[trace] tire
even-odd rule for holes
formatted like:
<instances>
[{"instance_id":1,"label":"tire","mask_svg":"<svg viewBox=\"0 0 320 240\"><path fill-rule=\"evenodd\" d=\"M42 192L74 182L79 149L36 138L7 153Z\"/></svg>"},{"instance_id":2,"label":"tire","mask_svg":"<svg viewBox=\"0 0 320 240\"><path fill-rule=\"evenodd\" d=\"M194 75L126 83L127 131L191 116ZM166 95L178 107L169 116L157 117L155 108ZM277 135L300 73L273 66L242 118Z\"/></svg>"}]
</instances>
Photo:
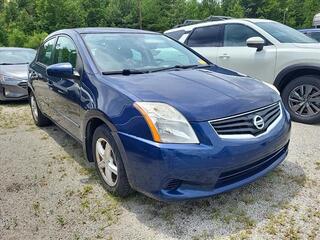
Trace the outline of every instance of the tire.
<instances>
[{"instance_id":1,"label":"tire","mask_svg":"<svg viewBox=\"0 0 320 240\"><path fill-rule=\"evenodd\" d=\"M93 136L92 147L92 151L93 157L98 174L102 182L103 187L109 192L114 195L121 197L125 197L132 193L133 191L128 181L126 172L123 163L122 159L117 146L109 130L105 125L100 125L95 131Z\"/></svg>"},{"instance_id":2,"label":"tire","mask_svg":"<svg viewBox=\"0 0 320 240\"><path fill-rule=\"evenodd\" d=\"M320 122L320 77L313 75L307 75L305 76L298 77L287 84L284 88L282 92L282 99L284 104L286 108L290 114L293 121L309 124L314 124Z\"/></svg>"},{"instance_id":3,"label":"tire","mask_svg":"<svg viewBox=\"0 0 320 240\"><path fill-rule=\"evenodd\" d=\"M31 110L32 116L36 125L39 127L43 127L47 126L51 124L51 121L43 114L39 108L35 97L33 93L32 92L30 93L29 102Z\"/></svg>"}]
</instances>

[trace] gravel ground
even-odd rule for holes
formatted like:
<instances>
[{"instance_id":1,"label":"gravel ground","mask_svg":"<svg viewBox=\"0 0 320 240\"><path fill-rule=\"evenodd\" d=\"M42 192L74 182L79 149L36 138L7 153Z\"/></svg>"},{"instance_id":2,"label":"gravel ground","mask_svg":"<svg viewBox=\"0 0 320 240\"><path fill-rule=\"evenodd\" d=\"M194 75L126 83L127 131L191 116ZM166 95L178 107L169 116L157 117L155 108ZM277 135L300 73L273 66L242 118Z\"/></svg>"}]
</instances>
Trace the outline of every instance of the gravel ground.
<instances>
[{"instance_id":1,"label":"gravel ground","mask_svg":"<svg viewBox=\"0 0 320 240\"><path fill-rule=\"evenodd\" d=\"M105 192L98 180L94 170L84 159L81 146L55 126L41 129L34 127L28 105L20 103L0 105L0 239L195 239L320 239L320 139L320 125L311 126L294 123L289 156L277 169L257 182L237 190L207 199L170 204L158 202L137 193L126 199L115 198Z\"/></svg>"}]
</instances>

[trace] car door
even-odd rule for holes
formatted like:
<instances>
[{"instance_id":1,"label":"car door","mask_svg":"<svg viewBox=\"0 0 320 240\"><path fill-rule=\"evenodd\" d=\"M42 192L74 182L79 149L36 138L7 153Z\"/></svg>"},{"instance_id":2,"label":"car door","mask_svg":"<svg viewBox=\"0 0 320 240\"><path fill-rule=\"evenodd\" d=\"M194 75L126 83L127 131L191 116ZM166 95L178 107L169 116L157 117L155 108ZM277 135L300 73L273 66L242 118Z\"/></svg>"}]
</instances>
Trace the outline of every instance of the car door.
<instances>
[{"instance_id":1,"label":"car door","mask_svg":"<svg viewBox=\"0 0 320 240\"><path fill-rule=\"evenodd\" d=\"M221 45L222 43L222 32L223 28L222 25L210 25L212 26L199 27L194 29L190 34L186 42L187 45L199 53L204 56L213 63L215 64L217 63L217 59L218 49Z\"/></svg>"},{"instance_id":2,"label":"car door","mask_svg":"<svg viewBox=\"0 0 320 240\"><path fill-rule=\"evenodd\" d=\"M29 77L34 90L35 97L39 106L42 111L51 117L53 113L50 105L52 101L49 88L48 82L49 78L46 72L46 67L52 64L53 57L53 53L56 37L49 39L40 46L38 52L37 56L35 61L30 64L29 71Z\"/></svg>"},{"instance_id":3,"label":"car door","mask_svg":"<svg viewBox=\"0 0 320 240\"><path fill-rule=\"evenodd\" d=\"M67 36L62 35L58 37L55 47L53 63L71 63L74 69L75 73L80 76L76 79L72 78L59 78L50 76L49 81L51 92L53 96L53 108L55 112L55 121L72 135L75 137L80 139L80 92L81 84L80 75L82 71L82 61L78 55L76 47L72 39Z\"/></svg>"},{"instance_id":4,"label":"car door","mask_svg":"<svg viewBox=\"0 0 320 240\"><path fill-rule=\"evenodd\" d=\"M258 79L264 81L272 83L274 78L277 53L276 47L270 43L260 34L250 27L243 24L235 24L225 24L224 27L223 42L223 46L218 49L218 55L217 64L221 66L250 76ZM262 51L257 51L257 49L248 47L246 43L247 39L252 37L260 37L264 39L266 43Z\"/></svg>"}]
</instances>

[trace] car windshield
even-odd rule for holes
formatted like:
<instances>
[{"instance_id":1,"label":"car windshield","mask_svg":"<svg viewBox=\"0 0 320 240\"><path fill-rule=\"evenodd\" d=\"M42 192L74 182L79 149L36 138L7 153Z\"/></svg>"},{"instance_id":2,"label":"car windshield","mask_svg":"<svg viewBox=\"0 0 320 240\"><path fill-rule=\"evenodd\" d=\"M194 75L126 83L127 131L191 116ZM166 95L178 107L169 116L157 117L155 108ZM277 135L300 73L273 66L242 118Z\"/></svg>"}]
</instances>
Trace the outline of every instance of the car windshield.
<instances>
[{"instance_id":1,"label":"car windshield","mask_svg":"<svg viewBox=\"0 0 320 240\"><path fill-rule=\"evenodd\" d=\"M279 42L284 43L318 43L315 40L292 28L282 24L275 22L259 22L255 24L261 28L268 33L278 40Z\"/></svg>"},{"instance_id":2,"label":"car windshield","mask_svg":"<svg viewBox=\"0 0 320 240\"><path fill-rule=\"evenodd\" d=\"M4 50L0 50L0 65L10 65L23 64L27 64L31 62L35 58L36 52L35 50L29 49L6 49Z\"/></svg>"},{"instance_id":3,"label":"car windshield","mask_svg":"<svg viewBox=\"0 0 320 240\"><path fill-rule=\"evenodd\" d=\"M98 34L84 34L83 38L95 62L103 73L108 73L128 71L132 73L140 73L150 71L158 71L170 69L177 67L183 68L194 67L200 65L204 66L208 64L195 54L183 46L171 39L162 35L158 34L124 33L120 34L116 33L102 33Z\"/></svg>"}]
</instances>

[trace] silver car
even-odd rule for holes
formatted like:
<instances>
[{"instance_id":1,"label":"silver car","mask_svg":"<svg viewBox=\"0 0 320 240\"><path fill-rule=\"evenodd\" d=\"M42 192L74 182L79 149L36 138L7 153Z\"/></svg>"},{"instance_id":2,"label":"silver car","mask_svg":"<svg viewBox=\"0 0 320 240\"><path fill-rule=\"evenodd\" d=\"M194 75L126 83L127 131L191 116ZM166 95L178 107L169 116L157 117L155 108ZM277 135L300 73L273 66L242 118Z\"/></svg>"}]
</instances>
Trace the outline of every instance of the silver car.
<instances>
[{"instance_id":1,"label":"silver car","mask_svg":"<svg viewBox=\"0 0 320 240\"><path fill-rule=\"evenodd\" d=\"M22 48L0 48L0 101L13 100L17 100L26 99L28 96L27 88L28 70L28 65L35 57L36 51L32 49Z\"/></svg>"}]
</instances>

